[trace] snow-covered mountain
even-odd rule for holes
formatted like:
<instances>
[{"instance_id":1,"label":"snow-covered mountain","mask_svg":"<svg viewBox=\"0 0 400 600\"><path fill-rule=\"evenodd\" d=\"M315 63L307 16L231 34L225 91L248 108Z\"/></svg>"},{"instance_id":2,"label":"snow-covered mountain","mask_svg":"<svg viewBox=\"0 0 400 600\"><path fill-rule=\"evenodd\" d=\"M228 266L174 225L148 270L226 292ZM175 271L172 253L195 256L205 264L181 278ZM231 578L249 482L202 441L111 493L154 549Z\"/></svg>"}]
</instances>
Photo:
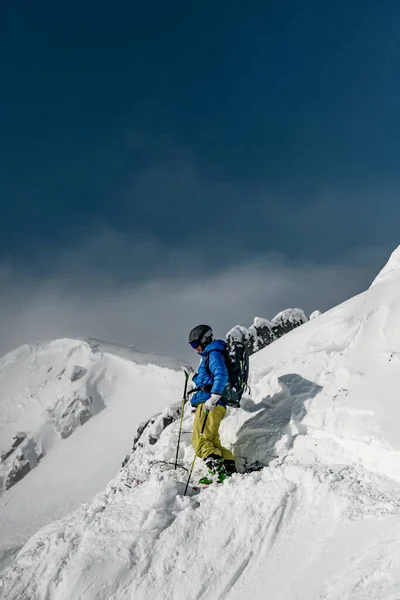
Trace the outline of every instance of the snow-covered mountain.
<instances>
[{"instance_id":1,"label":"snow-covered mountain","mask_svg":"<svg viewBox=\"0 0 400 600\"><path fill-rule=\"evenodd\" d=\"M241 473L196 495L183 496L184 485L193 455L190 440L193 415L186 409L178 470L170 468L176 452L181 376L172 370L158 368L157 377L148 376L148 367L132 365L132 369L142 369L134 383L144 391L151 384L152 393L160 402L157 407L148 406L143 418L166 406L165 412L143 429L126 464L105 489L75 511L35 533L0 577L0 596L8 600L89 600L101 598L109 600L260 600L400 600L400 406L400 252L399 248L369 290L297 328L251 357L251 398L244 399L241 409L230 409L221 426L222 441L234 451ZM113 426L103 425L114 445L118 419L126 420L127 400L121 401L119 414L113 413ZM108 410L99 413L58 446L63 447L78 438L80 432L95 424ZM11 494L29 483L28 476L6 494ZM193 479L197 480L204 467L198 459ZM51 454L37 466L34 481ZM248 466L261 470L244 473ZM83 441L79 452L86 452Z\"/></svg>"},{"instance_id":2,"label":"snow-covered mountain","mask_svg":"<svg viewBox=\"0 0 400 600\"><path fill-rule=\"evenodd\" d=\"M106 402L113 402L113 395L122 393L118 386L109 395L106 382L115 377L115 367L121 373L132 368L126 361L115 360L115 355L128 359L138 365L148 365L167 366L179 371L179 364L172 360L140 353L134 349L92 339L88 343L67 339L32 346L26 345L0 359L0 385L3 399L0 405L0 495L25 476L48 452L60 438L66 439L78 428L106 407Z\"/></svg>"},{"instance_id":3,"label":"snow-covered mountain","mask_svg":"<svg viewBox=\"0 0 400 600\"><path fill-rule=\"evenodd\" d=\"M162 411L173 398L179 400L182 394L181 373L175 361L158 356L144 355L135 350L95 340L87 342L67 339L46 343L22 347L0 359L0 456L0 565L10 559L32 533L42 526L74 509L103 488L118 470L140 423L152 413Z\"/></svg>"},{"instance_id":4,"label":"snow-covered mountain","mask_svg":"<svg viewBox=\"0 0 400 600\"><path fill-rule=\"evenodd\" d=\"M141 352L135 348L91 338L87 342L67 339L32 345L24 345L0 359L0 567L8 562L32 533L55 518L62 516L103 488L117 471L124 456L131 446L135 432L141 420L145 418L146 436L155 444L164 427L177 417L179 405L169 408L170 403L182 395L182 382L178 376L182 363L170 358ZM288 311L283 311L281 320L286 328L296 326ZM21 482L35 468L34 480L30 474L29 482ZM113 431L104 432L104 427L112 423ZM78 432L84 424L84 432ZM43 489L47 492L43 501ZM94 416L98 417L87 426Z\"/></svg>"},{"instance_id":5,"label":"snow-covered mountain","mask_svg":"<svg viewBox=\"0 0 400 600\"><path fill-rule=\"evenodd\" d=\"M92 337L87 343L74 340L57 340L46 344L24 345L0 359L0 384L1 388L0 417L0 495L28 474L42 459L59 438L68 438L76 429L105 408L107 401L99 390L102 381L108 377L108 364L103 359L104 355L114 355L140 365L152 364L179 371L182 363L170 358L143 353L132 347L124 346ZM271 321L257 318L249 329L239 326L231 330L227 335L245 342L251 354L308 320L304 312L298 309L289 309L280 313Z\"/></svg>"}]
</instances>

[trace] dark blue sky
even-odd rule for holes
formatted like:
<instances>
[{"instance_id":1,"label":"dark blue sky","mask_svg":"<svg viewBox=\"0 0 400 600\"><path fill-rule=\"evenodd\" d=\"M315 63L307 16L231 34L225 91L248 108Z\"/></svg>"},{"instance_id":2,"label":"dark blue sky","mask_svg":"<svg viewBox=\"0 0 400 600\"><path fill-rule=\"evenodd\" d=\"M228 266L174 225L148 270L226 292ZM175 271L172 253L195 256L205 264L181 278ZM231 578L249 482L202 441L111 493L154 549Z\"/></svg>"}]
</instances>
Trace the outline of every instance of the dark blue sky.
<instances>
[{"instance_id":1,"label":"dark blue sky","mask_svg":"<svg viewBox=\"0 0 400 600\"><path fill-rule=\"evenodd\" d=\"M394 246L399 243L400 71L400 3L386 0L292 1L130 2L23 0L1 0L0 31L0 255L33 271L55 269L66 248L83 244L89 232L111 230L133 241L149 236L160 244L160 252L151 252L146 267L164 260L162 247L184 253L186 248L202 248L210 268L276 249L291 258L304 257L327 263L340 260L355 247ZM129 278L133 262L140 272L140 256L134 251L127 257L125 245L105 266ZM236 244L225 243L230 233Z\"/></svg>"}]
</instances>

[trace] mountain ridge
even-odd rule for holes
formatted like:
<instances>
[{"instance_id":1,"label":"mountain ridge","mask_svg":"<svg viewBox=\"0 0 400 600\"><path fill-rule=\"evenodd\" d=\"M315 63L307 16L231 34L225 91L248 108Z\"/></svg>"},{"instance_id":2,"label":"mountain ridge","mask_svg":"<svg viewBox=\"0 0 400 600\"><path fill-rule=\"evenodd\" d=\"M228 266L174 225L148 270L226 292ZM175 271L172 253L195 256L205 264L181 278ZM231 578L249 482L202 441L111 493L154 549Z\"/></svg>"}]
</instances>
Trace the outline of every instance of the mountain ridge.
<instances>
[{"instance_id":1,"label":"mountain ridge","mask_svg":"<svg viewBox=\"0 0 400 600\"><path fill-rule=\"evenodd\" d=\"M221 426L221 442L234 451L240 472L220 486L214 485L197 495L181 496L194 453L190 443L192 416L189 409L185 410L181 447L176 472L169 463L174 462L179 424L179 400L171 393L168 406L173 417L153 444L148 438L132 452L126 464L103 491L69 515L37 532L0 576L0 589L7 600L57 600L106 598L116 600L203 600L263 600L267 597L284 600L395 600L400 594L400 443L397 429L400 413L397 392L400 381L400 269L389 267L368 290L295 329L251 357L251 397L244 398L241 410L230 409ZM194 482L203 472L202 460L195 461ZM250 463L256 463L262 470L245 474ZM180 388L177 372L174 392ZM173 373L165 371L165 384Z\"/></svg>"}]
</instances>

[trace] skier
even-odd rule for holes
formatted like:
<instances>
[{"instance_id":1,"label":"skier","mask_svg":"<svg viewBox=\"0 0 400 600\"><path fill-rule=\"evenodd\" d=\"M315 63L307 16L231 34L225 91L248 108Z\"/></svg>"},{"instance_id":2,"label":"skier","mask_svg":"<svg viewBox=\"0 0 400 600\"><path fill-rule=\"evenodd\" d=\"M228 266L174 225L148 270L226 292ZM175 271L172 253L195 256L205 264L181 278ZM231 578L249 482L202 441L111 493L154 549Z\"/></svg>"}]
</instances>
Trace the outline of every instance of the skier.
<instances>
[{"instance_id":1,"label":"skier","mask_svg":"<svg viewBox=\"0 0 400 600\"><path fill-rule=\"evenodd\" d=\"M197 456L204 460L211 476L216 476L219 483L236 471L234 455L221 445L219 434L219 426L226 413L226 405L221 397L228 380L228 371L226 365L224 352L226 348L226 342L218 339L214 340L211 327L204 325L198 325L189 332L189 344L202 357L198 371L192 378L197 388L191 399L192 406L196 408L192 441ZM198 482L208 484L213 481L206 477ZM201 433L205 421L205 426L202 435Z\"/></svg>"}]
</instances>

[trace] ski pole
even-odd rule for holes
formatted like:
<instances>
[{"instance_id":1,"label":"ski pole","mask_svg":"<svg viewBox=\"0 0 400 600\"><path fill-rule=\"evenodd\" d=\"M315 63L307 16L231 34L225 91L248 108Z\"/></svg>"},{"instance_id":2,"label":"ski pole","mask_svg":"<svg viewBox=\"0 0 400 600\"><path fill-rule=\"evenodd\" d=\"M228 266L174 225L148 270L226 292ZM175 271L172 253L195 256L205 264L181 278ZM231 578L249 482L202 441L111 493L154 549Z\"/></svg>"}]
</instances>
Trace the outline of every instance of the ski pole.
<instances>
[{"instance_id":1,"label":"ski pole","mask_svg":"<svg viewBox=\"0 0 400 600\"><path fill-rule=\"evenodd\" d=\"M182 430L183 419L185 403L186 403L187 392L188 380L189 376L188 372L184 369L185 376L185 380L183 396L181 409L181 413L179 430L177 446L175 464L175 471L177 467L177 466L179 450Z\"/></svg>"},{"instance_id":2,"label":"ski pole","mask_svg":"<svg viewBox=\"0 0 400 600\"><path fill-rule=\"evenodd\" d=\"M184 493L184 497L186 494L189 484L194 467L197 454L200 445L201 437L203 435L206 424L209 411L205 410L205 416L202 428L200 434L200 436L197 448L195 451L194 457L191 466L190 470Z\"/></svg>"}]
</instances>

